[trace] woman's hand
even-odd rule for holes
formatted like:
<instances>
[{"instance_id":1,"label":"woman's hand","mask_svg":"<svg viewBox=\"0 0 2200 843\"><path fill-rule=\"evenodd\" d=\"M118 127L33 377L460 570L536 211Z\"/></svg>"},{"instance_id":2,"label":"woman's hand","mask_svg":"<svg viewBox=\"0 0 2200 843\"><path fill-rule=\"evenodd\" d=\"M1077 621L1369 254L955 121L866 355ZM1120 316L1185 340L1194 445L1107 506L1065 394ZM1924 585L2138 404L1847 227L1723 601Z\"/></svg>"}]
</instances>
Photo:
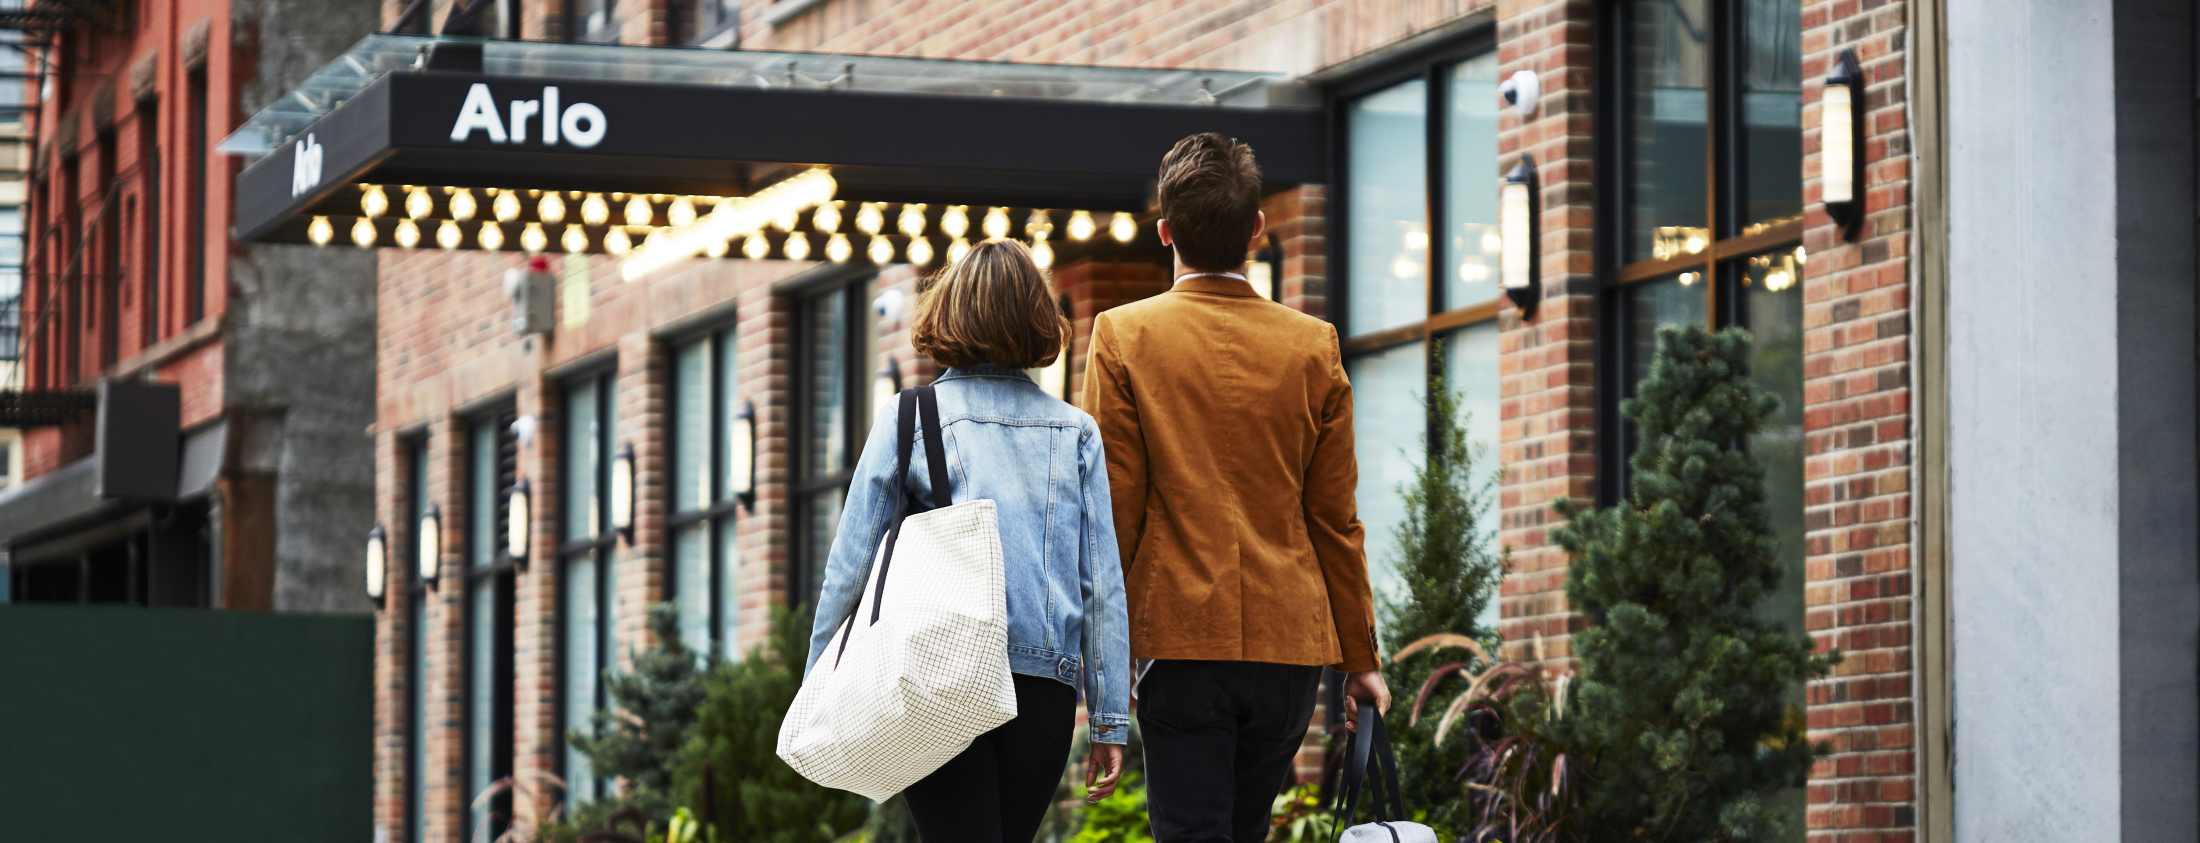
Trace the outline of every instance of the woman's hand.
<instances>
[{"instance_id":1,"label":"woman's hand","mask_svg":"<svg viewBox=\"0 0 2200 843\"><path fill-rule=\"evenodd\" d=\"M1088 791L1086 798L1087 804L1096 803L1112 795L1121 779L1124 745L1096 743L1091 746L1087 762L1087 773L1086 784Z\"/></svg>"}]
</instances>

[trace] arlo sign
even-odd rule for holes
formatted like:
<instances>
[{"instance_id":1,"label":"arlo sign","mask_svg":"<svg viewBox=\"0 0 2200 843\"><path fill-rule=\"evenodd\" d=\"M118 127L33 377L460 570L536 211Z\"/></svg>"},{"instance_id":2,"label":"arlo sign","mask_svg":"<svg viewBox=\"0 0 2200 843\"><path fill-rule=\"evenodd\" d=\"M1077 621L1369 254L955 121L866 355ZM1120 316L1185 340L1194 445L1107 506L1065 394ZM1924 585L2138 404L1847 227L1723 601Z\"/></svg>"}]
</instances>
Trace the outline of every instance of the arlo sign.
<instances>
[{"instance_id":1,"label":"arlo sign","mask_svg":"<svg viewBox=\"0 0 2200 843\"><path fill-rule=\"evenodd\" d=\"M451 141L465 143L475 131L482 131L492 143L527 143L529 122L539 117L541 144L554 147L562 141L579 148L592 148L602 141L608 127L602 109L590 103L575 103L560 109L560 89L556 86L544 86L540 99L508 101L509 122L500 119L500 111L487 84L477 82L471 86L450 135Z\"/></svg>"}]
</instances>

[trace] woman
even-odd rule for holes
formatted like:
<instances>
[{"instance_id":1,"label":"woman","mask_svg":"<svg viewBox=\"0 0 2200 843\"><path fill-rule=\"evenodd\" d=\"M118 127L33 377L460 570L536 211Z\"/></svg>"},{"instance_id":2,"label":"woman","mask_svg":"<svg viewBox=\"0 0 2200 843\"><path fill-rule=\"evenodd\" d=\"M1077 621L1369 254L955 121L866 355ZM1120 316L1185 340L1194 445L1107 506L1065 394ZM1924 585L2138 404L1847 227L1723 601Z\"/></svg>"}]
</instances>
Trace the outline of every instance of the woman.
<instances>
[{"instance_id":1,"label":"woman","mask_svg":"<svg viewBox=\"0 0 2200 843\"><path fill-rule=\"evenodd\" d=\"M1006 574L1009 658L1019 714L904 792L921 837L931 843L1025 843L1033 838L1068 760L1080 680L1086 695L1092 743L1087 772L1088 802L1111 794L1119 778L1128 728L1129 662L1126 609L1101 436L1091 416L1044 393L1023 371L1052 361L1069 340L1070 328L1054 304L1045 275L1021 243L997 239L976 245L964 258L923 283L911 328L912 344L948 370L934 382L944 443L927 442L919 431L906 477L896 474L895 405L882 408L857 464L827 564L806 668L814 666L855 600L901 494L929 500L925 449L944 446L953 501L994 500Z\"/></svg>"}]
</instances>

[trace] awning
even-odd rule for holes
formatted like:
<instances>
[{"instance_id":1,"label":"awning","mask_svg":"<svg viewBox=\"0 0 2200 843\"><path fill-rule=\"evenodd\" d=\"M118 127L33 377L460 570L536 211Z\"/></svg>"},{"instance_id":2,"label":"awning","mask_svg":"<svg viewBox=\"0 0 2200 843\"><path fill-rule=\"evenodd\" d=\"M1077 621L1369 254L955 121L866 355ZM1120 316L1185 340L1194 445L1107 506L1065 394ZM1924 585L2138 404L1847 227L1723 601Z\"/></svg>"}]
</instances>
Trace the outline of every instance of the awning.
<instances>
[{"instance_id":1,"label":"awning","mask_svg":"<svg viewBox=\"0 0 2200 843\"><path fill-rule=\"evenodd\" d=\"M887 219L851 236L889 238L906 254L903 212L915 205L918 235L945 247L944 208L965 205L977 240L978 218L999 206L1016 222L1051 222L1056 246L1067 249L1155 249L1147 235L1130 244L1090 235L1117 212L1144 213L1160 156L1179 138L1202 131L1220 132L1254 145L1271 190L1323 180L1327 161L1323 109L1281 75L1203 70L1162 70L447 38L371 35L231 136L221 150L263 157L239 175L236 232L246 242L311 242L316 217L322 241L345 242L364 218L375 245L388 245L411 218L411 236L431 247L446 221L463 248L517 249L530 222L548 232L548 251L615 251L605 238L636 242L682 221L681 200L708 213L715 197L744 197L813 168L827 168L837 184L838 218L852 221L873 204ZM505 193L517 194L520 208L506 217L491 209ZM584 249L560 248L566 228L587 239ZM579 205L599 195L592 218L582 220ZM560 193L554 208L541 207L543 193ZM801 231L831 236L805 219ZM370 185L382 198L363 200Z\"/></svg>"}]
</instances>

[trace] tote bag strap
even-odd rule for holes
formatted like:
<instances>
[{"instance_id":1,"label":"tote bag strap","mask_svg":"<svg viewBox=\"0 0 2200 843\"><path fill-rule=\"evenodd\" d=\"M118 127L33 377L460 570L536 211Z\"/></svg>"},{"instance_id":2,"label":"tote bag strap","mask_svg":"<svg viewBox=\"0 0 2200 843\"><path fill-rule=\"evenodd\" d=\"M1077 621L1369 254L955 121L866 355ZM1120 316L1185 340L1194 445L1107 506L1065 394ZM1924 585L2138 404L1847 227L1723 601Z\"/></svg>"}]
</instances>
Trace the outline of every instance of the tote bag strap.
<instances>
[{"instance_id":1,"label":"tote bag strap","mask_svg":"<svg viewBox=\"0 0 2200 843\"><path fill-rule=\"evenodd\" d=\"M931 385L914 388L922 419L933 509L944 509L952 505L951 492L944 454L944 442L935 390ZM906 456L902 469L906 471Z\"/></svg>"},{"instance_id":2,"label":"tote bag strap","mask_svg":"<svg viewBox=\"0 0 2200 843\"><path fill-rule=\"evenodd\" d=\"M1333 823L1333 837L1340 836L1344 824L1350 822L1356 813L1363 781L1372 794L1373 800L1371 808L1375 820L1389 831L1395 841L1398 833L1386 823L1406 819L1396 768L1395 756L1381 714L1371 706L1360 707L1359 727L1350 736L1343 779L1346 802L1344 811ZM1368 777L1371 759L1375 762L1374 778Z\"/></svg>"}]
</instances>

